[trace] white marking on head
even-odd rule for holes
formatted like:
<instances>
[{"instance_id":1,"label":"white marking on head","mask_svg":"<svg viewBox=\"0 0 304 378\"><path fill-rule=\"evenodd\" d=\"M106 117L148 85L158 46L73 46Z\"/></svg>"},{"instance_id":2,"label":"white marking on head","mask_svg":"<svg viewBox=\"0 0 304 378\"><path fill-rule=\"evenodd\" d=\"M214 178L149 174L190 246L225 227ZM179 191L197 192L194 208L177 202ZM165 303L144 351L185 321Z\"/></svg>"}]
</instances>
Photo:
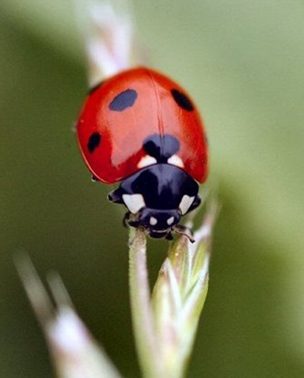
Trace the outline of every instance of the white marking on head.
<instances>
[{"instance_id":1,"label":"white marking on head","mask_svg":"<svg viewBox=\"0 0 304 378\"><path fill-rule=\"evenodd\" d=\"M174 222L174 217L173 216L167 219L167 223L168 225L172 225Z\"/></svg>"},{"instance_id":2,"label":"white marking on head","mask_svg":"<svg viewBox=\"0 0 304 378\"><path fill-rule=\"evenodd\" d=\"M166 161L170 164L174 165L178 167L183 168L184 166L183 162L181 158L175 154L173 155Z\"/></svg>"},{"instance_id":3,"label":"white marking on head","mask_svg":"<svg viewBox=\"0 0 304 378\"><path fill-rule=\"evenodd\" d=\"M145 155L147 156L142 157L138 164L137 165L138 168L144 168L144 167L152 165L157 163L157 160L153 157L149 155Z\"/></svg>"},{"instance_id":4,"label":"white marking on head","mask_svg":"<svg viewBox=\"0 0 304 378\"><path fill-rule=\"evenodd\" d=\"M189 209L191 206L195 198L194 196L191 197L187 195L184 195L180 203L179 207L181 211L182 215L186 214Z\"/></svg>"},{"instance_id":5,"label":"white marking on head","mask_svg":"<svg viewBox=\"0 0 304 378\"><path fill-rule=\"evenodd\" d=\"M143 196L140 194L130 194L132 195L127 194L123 194L122 197L125 204L131 213L136 214L141 208L145 207L145 204Z\"/></svg>"},{"instance_id":6,"label":"white marking on head","mask_svg":"<svg viewBox=\"0 0 304 378\"><path fill-rule=\"evenodd\" d=\"M157 224L157 219L155 217L151 216L149 221L150 225L154 226L155 225Z\"/></svg>"}]
</instances>

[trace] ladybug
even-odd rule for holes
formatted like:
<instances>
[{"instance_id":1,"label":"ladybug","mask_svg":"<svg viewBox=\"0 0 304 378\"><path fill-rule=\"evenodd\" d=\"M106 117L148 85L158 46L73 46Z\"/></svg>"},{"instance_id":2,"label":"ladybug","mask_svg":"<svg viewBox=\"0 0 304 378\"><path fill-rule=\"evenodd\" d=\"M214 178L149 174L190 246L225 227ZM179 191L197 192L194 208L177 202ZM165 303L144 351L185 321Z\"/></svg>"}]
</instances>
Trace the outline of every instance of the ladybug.
<instances>
[{"instance_id":1,"label":"ladybug","mask_svg":"<svg viewBox=\"0 0 304 378\"><path fill-rule=\"evenodd\" d=\"M119 183L119 186L108 195L109 200L115 203L124 205L127 209L123 224L144 229L152 238L165 238L171 240L173 232L185 234L192 240L185 226L179 224L181 217L198 207L201 201L198 193L199 187L198 183L202 183L206 180L208 171L208 157L207 140L201 118L193 102L182 87L166 76L149 68L140 67L123 71L109 78L91 90L81 111L77 126L78 143L84 160L95 180L108 184Z\"/></svg>"}]
</instances>

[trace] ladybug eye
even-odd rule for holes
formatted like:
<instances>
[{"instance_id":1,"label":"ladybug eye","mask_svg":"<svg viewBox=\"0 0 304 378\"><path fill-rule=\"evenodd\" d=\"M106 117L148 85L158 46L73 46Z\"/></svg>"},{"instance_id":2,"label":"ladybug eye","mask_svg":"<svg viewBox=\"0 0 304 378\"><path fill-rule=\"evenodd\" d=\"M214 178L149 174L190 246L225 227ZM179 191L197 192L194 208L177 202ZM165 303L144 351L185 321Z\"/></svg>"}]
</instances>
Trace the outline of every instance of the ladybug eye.
<instances>
[{"instance_id":1,"label":"ladybug eye","mask_svg":"<svg viewBox=\"0 0 304 378\"><path fill-rule=\"evenodd\" d=\"M95 133L92 133L88 141L88 142L87 146L90 153L94 152L94 151L99 145L101 141L101 135L97 132L93 132Z\"/></svg>"},{"instance_id":2,"label":"ladybug eye","mask_svg":"<svg viewBox=\"0 0 304 378\"><path fill-rule=\"evenodd\" d=\"M177 104L178 106L187 111L189 111L189 112L194 110L194 107L190 99L183 93L176 89L172 89L171 92L173 98Z\"/></svg>"},{"instance_id":3,"label":"ladybug eye","mask_svg":"<svg viewBox=\"0 0 304 378\"><path fill-rule=\"evenodd\" d=\"M115 111L122 111L129 107L133 106L137 98L137 92L133 89L128 89L118 94L112 101L109 106L110 110Z\"/></svg>"}]
</instances>

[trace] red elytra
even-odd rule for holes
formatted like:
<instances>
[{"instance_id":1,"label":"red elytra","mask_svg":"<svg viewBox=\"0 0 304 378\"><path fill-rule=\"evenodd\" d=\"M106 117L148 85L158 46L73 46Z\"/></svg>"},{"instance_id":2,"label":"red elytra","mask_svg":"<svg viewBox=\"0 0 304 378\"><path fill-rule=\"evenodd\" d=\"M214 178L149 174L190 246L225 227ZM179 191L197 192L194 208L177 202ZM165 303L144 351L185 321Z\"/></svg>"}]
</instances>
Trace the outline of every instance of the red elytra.
<instances>
[{"instance_id":1,"label":"red elytra","mask_svg":"<svg viewBox=\"0 0 304 378\"><path fill-rule=\"evenodd\" d=\"M163 135L172 135L179 141L180 147L177 153L183 164L183 170L189 175L199 182L204 182L208 173L208 149L203 123L198 112L184 89L169 78L162 74L147 68L135 68L120 73L108 79L90 93L82 109L77 126L78 140L82 155L89 169L96 178L105 183L113 183L118 182L131 175L140 169L138 165L140 161L146 154L143 148L143 142L150 135L156 134ZM130 95L126 104L121 104L118 97L125 92Z\"/></svg>"}]
</instances>

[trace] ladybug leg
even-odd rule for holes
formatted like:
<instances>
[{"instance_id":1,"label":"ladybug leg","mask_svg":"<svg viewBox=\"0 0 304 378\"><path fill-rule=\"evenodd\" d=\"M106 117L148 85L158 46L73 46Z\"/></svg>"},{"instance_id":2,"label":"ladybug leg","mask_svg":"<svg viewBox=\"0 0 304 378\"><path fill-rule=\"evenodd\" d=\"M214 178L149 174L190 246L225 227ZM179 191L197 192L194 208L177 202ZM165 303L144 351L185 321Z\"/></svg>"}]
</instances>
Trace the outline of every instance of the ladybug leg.
<instances>
[{"instance_id":1,"label":"ladybug leg","mask_svg":"<svg viewBox=\"0 0 304 378\"><path fill-rule=\"evenodd\" d=\"M138 221L136 216L130 212L128 212L124 215L123 220L123 225L126 227L130 226L133 227L138 227L139 225L139 221Z\"/></svg>"},{"instance_id":2,"label":"ladybug leg","mask_svg":"<svg viewBox=\"0 0 304 378\"><path fill-rule=\"evenodd\" d=\"M139 215L137 214L132 214L130 211L128 219L128 225L132 227L135 227L136 228L140 226L139 217Z\"/></svg>"},{"instance_id":3,"label":"ladybug leg","mask_svg":"<svg viewBox=\"0 0 304 378\"><path fill-rule=\"evenodd\" d=\"M96 182L101 181L94 175L91 176L91 181L94 182Z\"/></svg>"},{"instance_id":4,"label":"ladybug leg","mask_svg":"<svg viewBox=\"0 0 304 378\"><path fill-rule=\"evenodd\" d=\"M129 226L129 222L130 214L132 213L128 212L126 213L125 214L122 221L124 227L127 228Z\"/></svg>"},{"instance_id":5,"label":"ladybug leg","mask_svg":"<svg viewBox=\"0 0 304 378\"><path fill-rule=\"evenodd\" d=\"M119 186L118 188L114 190L109 193L108 194L108 200L114 203L116 203L120 204L124 203L122 197L123 193L124 194L121 188Z\"/></svg>"},{"instance_id":6,"label":"ladybug leg","mask_svg":"<svg viewBox=\"0 0 304 378\"><path fill-rule=\"evenodd\" d=\"M186 236L191 243L194 243L195 241L193 237L192 230L187 227L179 224L175 226L173 230L178 234Z\"/></svg>"},{"instance_id":7,"label":"ladybug leg","mask_svg":"<svg viewBox=\"0 0 304 378\"><path fill-rule=\"evenodd\" d=\"M173 240L173 236L171 232L170 232L166 235L165 239L170 241Z\"/></svg>"}]
</instances>

